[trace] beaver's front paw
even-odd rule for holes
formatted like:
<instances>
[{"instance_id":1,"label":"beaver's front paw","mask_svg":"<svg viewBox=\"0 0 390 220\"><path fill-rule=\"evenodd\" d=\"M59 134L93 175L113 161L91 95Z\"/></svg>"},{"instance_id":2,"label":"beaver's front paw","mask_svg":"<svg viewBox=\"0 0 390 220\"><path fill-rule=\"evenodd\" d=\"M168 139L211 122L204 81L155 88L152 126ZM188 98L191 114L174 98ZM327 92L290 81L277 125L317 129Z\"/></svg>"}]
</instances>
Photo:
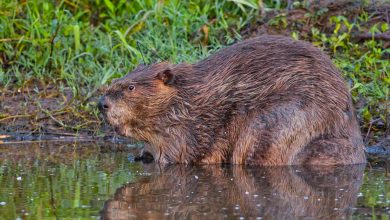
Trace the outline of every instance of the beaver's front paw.
<instances>
[{"instance_id":1,"label":"beaver's front paw","mask_svg":"<svg viewBox=\"0 0 390 220\"><path fill-rule=\"evenodd\" d=\"M154 160L153 156L150 152L146 151L143 150L140 155L135 157L134 160L135 161L142 161L144 163L152 163Z\"/></svg>"}]
</instances>

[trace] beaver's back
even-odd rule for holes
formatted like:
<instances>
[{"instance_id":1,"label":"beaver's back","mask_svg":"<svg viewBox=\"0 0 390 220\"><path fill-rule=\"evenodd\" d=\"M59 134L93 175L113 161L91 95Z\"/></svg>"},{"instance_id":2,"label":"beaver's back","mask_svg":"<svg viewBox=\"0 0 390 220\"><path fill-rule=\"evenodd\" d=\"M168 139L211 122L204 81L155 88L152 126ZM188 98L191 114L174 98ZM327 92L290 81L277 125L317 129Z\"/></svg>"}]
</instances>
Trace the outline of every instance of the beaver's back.
<instances>
[{"instance_id":1,"label":"beaver's back","mask_svg":"<svg viewBox=\"0 0 390 220\"><path fill-rule=\"evenodd\" d=\"M334 66L328 57L309 43L298 41L286 37L266 35L244 41L223 49L206 59L194 64L195 74L203 75L203 85L197 84L200 96L205 96L205 99L199 98L200 103L212 105L213 100L219 103L225 101L227 106L250 106L250 108L265 108L269 103L294 101L300 103L302 107L315 106L310 110L323 112L322 117L329 118L332 113L342 117L342 112L351 110L350 96L347 88L338 70Z\"/></svg>"}]
</instances>

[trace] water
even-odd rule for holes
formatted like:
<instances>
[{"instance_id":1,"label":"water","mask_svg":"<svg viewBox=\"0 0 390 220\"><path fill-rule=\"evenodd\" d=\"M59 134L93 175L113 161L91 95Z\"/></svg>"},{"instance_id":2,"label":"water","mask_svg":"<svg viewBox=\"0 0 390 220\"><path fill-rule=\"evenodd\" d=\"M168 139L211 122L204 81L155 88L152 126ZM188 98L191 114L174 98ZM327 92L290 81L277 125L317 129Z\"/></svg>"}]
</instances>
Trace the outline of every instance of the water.
<instances>
[{"instance_id":1,"label":"water","mask_svg":"<svg viewBox=\"0 0 390 220\"><path fill-rule=\"evenodd\" d=\"M390 211L390 178L386 173L384 168L367 168L363 165L339 167L289 167L245 168L241 166L200 166L196 167L180 165L162 167L156 164L144 164L133 161L133 157L140 149L124 146L115 146L104 144L90 144L36 143L25 145L0 145L0 219L61 219L65 218L104 219L242 219L336 219L349 218L365 219L370 218L389 219Z\"/></svg>"}]
</instances>

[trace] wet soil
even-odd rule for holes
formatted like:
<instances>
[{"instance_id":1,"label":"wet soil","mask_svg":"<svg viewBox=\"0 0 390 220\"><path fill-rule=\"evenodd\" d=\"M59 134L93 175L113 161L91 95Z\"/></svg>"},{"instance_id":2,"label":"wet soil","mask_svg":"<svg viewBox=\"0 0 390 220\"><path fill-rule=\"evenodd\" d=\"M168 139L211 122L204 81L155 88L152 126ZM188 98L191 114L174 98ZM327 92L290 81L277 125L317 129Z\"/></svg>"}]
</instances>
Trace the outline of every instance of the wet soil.
<instances>
[{"instance_id":1,"label":"wet soil","mask_svg":"<svg viewBox=\"0 0 390 220\"><path fill-rule=\"evenodd\" d=\"M83 103L73 97L73 93L68 88L60 89L54 86L46 86L34 83L23 89L6 90L1 92L0 99L0 132L5 133L13 132L22 133L73 133L80 132L84 134L95 134L101 129L101 120L93 113L93 109L84 109L80 108ZM87 101L90 108L96 108L96 96Z\"/></svg>"}]
</instances>

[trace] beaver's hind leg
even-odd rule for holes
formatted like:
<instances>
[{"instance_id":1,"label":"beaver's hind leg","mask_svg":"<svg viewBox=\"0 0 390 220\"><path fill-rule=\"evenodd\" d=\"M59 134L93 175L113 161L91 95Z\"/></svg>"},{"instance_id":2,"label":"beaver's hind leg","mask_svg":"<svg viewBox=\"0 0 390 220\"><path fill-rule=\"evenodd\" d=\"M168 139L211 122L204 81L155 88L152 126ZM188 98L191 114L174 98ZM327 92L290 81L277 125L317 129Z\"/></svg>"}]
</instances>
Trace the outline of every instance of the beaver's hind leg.
<instances>
[{"instance_id":1,"label":"beaver's hind leg","mask_svg":"<svg viewBox=\"0 0 390 220\"><path fill-rule=\"evenodd\" d=\"M365 158L361 136L355 118L348 111L344 112L330 111L323 108L306 106L306 109L295 103L287 103L284 105L273 106L253 114L254 116L247 115L242 117L246 118L246 126L241 126L241 129L236 129L237 137L233 149L233 153L232 162L236 164L261 165L285 165L308 164L325 165L348 164L365 163ZM320 109L320 111L314 111L311 109Z\"/></svg>"},{"instance_id":2,"label":"beaver's hind leg","mask_svg":"<svg viewBox=\"0 0 390 220\"><path fill-rule=\"evenodd\" d=\"M235 137L232 142L232 163L238 164L259 165L281 165L314 164L329 165L334 164L348 164L365 163L365 157L361 135L355 118L348 106L343 111L342 106L339 108L327 109L326 106L321 107L313 103L301 103L295 100L282 104L270 105L257 111L253 110L250 114L240 114L236 116L241 123L232 122L233 129L229 129Z\"/></svg>"},{"instance_id":3,"label":"beaver's hind leg","mask_svg":"<svg viewBox=\"0 0 390 220\"><path fill-rule=\"evenodd\" d=\"M233 146L232 163L238 164L261 165L283 165L294 164L294 158L297 153L313 139L321 134L324 129L321 125L322 117L318 116L318 112L308 111L299 106L295 103L286 103L283 105L271 106L258 112L254 112L240 116L247 121L233 130L238 134Z\"/></svg>"},{"instance_id":4,"label":"beaver's hind leg","mask_svg":"<svg viewBox=\"0 0 390 220\"><path fill-rule=\"evenodd\" d=\"M365 163L366 159L363 149L362 143L356 143L346 138L334 138L330 139L322 139L313 141L305 147L302 151L298 153L295 159L294 163L300 164L311 165L335 165L352 164Z\"/></svg>"}]
</instances>

